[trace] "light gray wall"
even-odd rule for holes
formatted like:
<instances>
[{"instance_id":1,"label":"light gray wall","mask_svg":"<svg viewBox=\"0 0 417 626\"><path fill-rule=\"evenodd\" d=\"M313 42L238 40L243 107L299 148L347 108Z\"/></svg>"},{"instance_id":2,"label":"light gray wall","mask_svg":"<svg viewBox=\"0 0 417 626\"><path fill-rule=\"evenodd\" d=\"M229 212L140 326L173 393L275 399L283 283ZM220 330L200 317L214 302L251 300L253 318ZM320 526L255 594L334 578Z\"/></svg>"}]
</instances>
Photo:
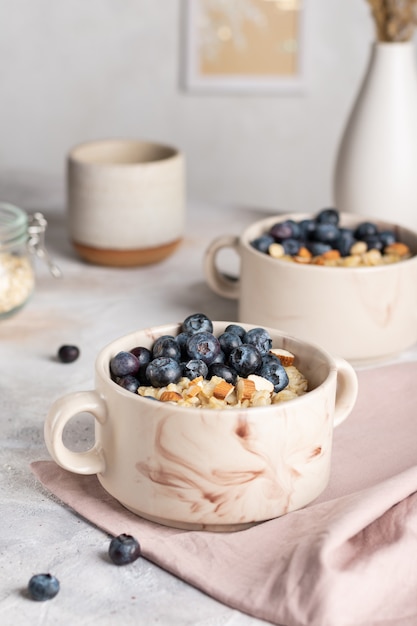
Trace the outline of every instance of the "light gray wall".
<instances>
[{"instance_id":1,"label":"light gray wall","mask_svg":"<svg viewBox=\"0 0 417 626\"><path fill-rule=\"evenodd\" d=\"M52 175L63 178L66 151L73 145L84 140L112 137L138 137L176 144L186 153L189 199L288 210L316 210L330 203L332 170L337 142L364 70L373 36L373 28L366 0L306 0L306 70L308 82L305 95L198 95L187 93L179 87L182 10L181 0L0 0L0 193L2 197L1 182L21 171L33 176Z\"/></svg>"}]
</instances>

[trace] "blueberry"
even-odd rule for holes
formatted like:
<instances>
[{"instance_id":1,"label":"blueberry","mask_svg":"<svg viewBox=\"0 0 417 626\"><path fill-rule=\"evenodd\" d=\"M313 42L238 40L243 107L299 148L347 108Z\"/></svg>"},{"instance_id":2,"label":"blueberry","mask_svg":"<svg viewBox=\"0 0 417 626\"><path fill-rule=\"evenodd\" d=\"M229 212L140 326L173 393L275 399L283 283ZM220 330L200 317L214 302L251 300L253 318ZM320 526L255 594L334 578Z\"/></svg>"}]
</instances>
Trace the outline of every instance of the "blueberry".
<instances>
[{"instance_id":1,"label":"blueberry","mask_svg":"<svg viewBox=\"0 0 417 626\"><path fill-rule=\"evenodd\" d=\"M48 573L46 574L37 574L31 577L28 584L28 592L32 599L38 601L45 601L54 598L58 593L60 589L60 584L57 578Z\"/></svg>"},{"instance_id":2,"label":"blueberry","mask_svg":"<svg viewBox=\"0 0 417 626\"><path fill-rule=\"evenodd\" d=\"M267 355L263 357L262 362L257 372L257 374L273 383L275 392L279 392L287 386L289 382L289 378L285 369L278 358L273 355Z\"/></svg>"},{"instance_id":3,"label":"blueberry","mask_svg":"<svg viewBox=\"0 0 417 626\"><path fill-rule=\"evenodd\" d=\"M210 319L205 315L201 313L197 313L189 316L183 321L181 330L184 332L188 332L193 334L199 332L205 331L211 333L213 332L213 325Z\"/></svg>"},{"instance_id":4,"label":"blueberry","mask_svg":"<svg viewBox=\"0 0 417 626\"><path fill-rule=\"evenodd\" d=\"M109 547L108 554L113 563L120 566L132 563L141 556L141 550L139 542L132 536L127 534L120 534L119 536L112 538Z\"/></svg>"},{"instance_id":5,"label":"blueberry","mask_svg":"<svg viewBox=\"0 0 417 626\"><path fill-rule=\"evenodd\" d=\"M235 370L239 376L246 377L256 371L262 362L262 356L257 348L251 344L243 344L232 351L229 356L229 366Z\"/></svg>"},{"instance_id":6,"label":"blueberry","mask_svg":"<svg viewBox=\"0 0 417 626\"><path fill-rule=\"evenodd\" d=\"M215 361L221 352L221 349L219 341L211 332L197 332L189 338L186 345L189 358L194 359L201 359L208 365Z\"/></svg>"},{"instance_id":7,"label":"blueberry","mask_svg":"<svg viewBox=\"0 0 417 626\"><path fill-rule=\"evenodd\" d=\"M311 240L314 235L315 230L316 226L316 221L313 219L304 219L299 222L300 232L300 236L301 240L306 241Z\"/></svg>"},{"instance_id":8,"label":"blueberry","mask_svg":"<svg viewBox=\"0 0 417 626\"><path fill-rule=\"evenodd\" d=\"M306 244L307 249L310 251L313 256L319 256L332 249L332 246L329 244L318 242L310 242Z\"/></svg>"},{"instance_id":9,"label":"blueberry","mask_svg":"<svg viewBox=\"0 0 417 626\"><path fill-rule=\"evenodd\" d=\"M332 244L338 240L339 236L339 228L335 225L331 223L319 223L316 227L314 234L314 239L319 242Z\"/></svg>"},{"instance_id":10,"label":"blueberry","mask_svg":"<svg viewBox=\"0 0 417 626\"><path fill-rule=\"evenodd\" d=\"M174 359L167 357L158 357L149 363L146 367L146 376L149 380L150 384L155 387L162 387L172 383L177 383L182 375L182 369L180 363Z\"/></svg>"},{"instance_id":11,"label":"blueberry","mask_svg":"<svg viewBox=\"0 0 417 626\"><path fill-rule=\"evenodd\" d=\"M152 358L152 354L150 350L149 349L142 346L138 346L129 351L136 356L139 362L139 366L142 367L143 365L147 365L151 360Z\"/></svg>"},{"instance_id":12,"label":"blueberry","mask_svg":"<svg viewBox=\"0 0 417 626\"><path fill-rule=\"evenodd\" d=\"M214 360L210 363L225 363L227 359L227 358L224 352L220 349L218 354L214 358Z\"/></svg>"},{"instance_id":13,"label":"blueberry","mask_svg":"<svg viewBox=\"0 0 417 626\"><path fill-rule=\"evenodd\" d=\"M256 238L250 242L251 246L260 252L264 253L268 253L269 246L276 241L275 240L271 235L270 235L266 234Z\"/></svg>"},{"instance_id":14,"label":"blueberry","mask_svg":"<svg viewBox=\"0 0 417 626\"><path fill-rule=\"evenodd\" d=\"M339 213L336 209L332 208L327 208L321 210L316 216L316 220L317 224L330 224L338 226L340 217Z\"/></svg>"},{"instance_id":15,"label":"blueberry","mask_svg":"<svg viewBox=\"0 0 417 626\"><path fill-rule=\"evenodd\" d=\"M301 246L301 242L298 240L293 238L289 238L287 239L282 241L282 245L284 249L285 254L293 256L297 255Z\"/></svg>"},{"instance_id":16,"label":"blueberry","mask_svg":"<svg viewBox=\"0 0 417 626\"><path fill-rule=\"evenodd\" d=\"M247 331L244 337L243 343L252 345L256 347L261 355L267 354L272 346L272 340L268 332L263 328L254 328L248 331Z\"/></svg>"},{"instance_id":17,"label":"blueberry","mask_svg":"<svg viewBox=\"0 0 417 626\"><path fill-rule=\"evenodd\" d=\"M237 374L232 368L225 364L219 363L214 363L209 366L207 378L210 380L213 376L217 376L223 378L227 382L232 384L236 384L237 378Z\"/></svg>"},{"instance_id":18,"label":"blueberry","mask_svg":"<svg viewBox=\"0 0 417 626\"><path fill-rule=\"evenodd\" d=\"M356 228L354 232L355 237L359 240L362 240L368 236L372 235L376 235L378 231L376 224L372 222L361 222Z\"/></svg>"},{"instance_id":19,"label":"blueberry","mask_svg":"<svg viewBox=\"0 0 417 626\"><path fill-rule=\"evenodd\" d=\"M137 377L135 376L129 375L125 375L127 376L118 377L116 381L118 385L127 390L133 392L131 393L136 393L140 384L140 383Z\"/></svg>"},{"instance_id":20,"label":"blueberry","mask_svg":"<svg viewBox=\"0 0 417 626\"><path fill-rule=\"evenodd\" d=\"M378 234L374 235L365 236L363 240L367 245L368 250L375 249L382 251L384 247L384 246Z\"/></svg>"},{"instance_id":21,"label":"blueberry","mask_svg":"<svg viewBox=\"0 0 417 626\"><path fill-rule=\"evenodd\" d=\"M281 242L286 239L291 238L298 239L300 236L300 228L298 223L293 220L289 219L275 224L270 228L270 230L268 234L272 236L276 242Z\"/></svg>"},{"instance_id":22,"label":"blueberry","mask_svg":"<svg viewBox=\"0 0 417 626\"><path fill-rule=\"evenodd\" d=\"M180 348L181 356L182 357L186 357L187 353L186 352L186 343L188 339L191 335L191 333L185 332L181 332L175 338Z\"/></svg>"},{"instance_id":23,"label":"blueberry","mask_svg":"<svg viewBox=\"0 0 417 626\"><path fill-rule=\"evenodd\" d=\"M242 340L236 333L230 332L225 332L217 336L222 350L226 356L235 348L242 344Z\"/></svg>"},{"instance_id":24,"label":"blueberry","mask_svg":"<svg viewBox=\"0 0 417 626\"><path fill-rule=\"evenodd\" d=\"M396 238L395 233L391 230L384 230L379 232L379 237L384 247L396 242Z\"/></svg>"},{"instance_id":25,"label":"blueberry","mask_svg":"<svg viewBox=\"0 0 417 626\"><path fill-rule=\"evenodd\" d=\"M230 324L225 328L224 332L231 332L236 334L243 340L244 334L245 336L246 331L242 326L235 324Z\"/></svg>"},{"instance_id":26,"label":"blueberry","mask_svg":"<svg viewBox=\"0 0 417 626\"><path fill-rule=\"evenodd\" d=\"M168 335L164 335L157 338L154 343L152 347L152 358L166 357L174 359L180 362L181 356L181 350L179 345L177 341L173 336Z\"/></svg>"},{"instance_id":27,"label":"blueberry","mask_svg":"<svg viewBox=\"0 0 417 626\"><path fill-rule=\"evenodd\" d=\"M339 233L339 237L336 243L336 247L339 251L342 257L348 256L352 247L357 241L354 237L352 229L345 228L341 228Z\"/></svg>"},{"instance_id":28,"label":"blueberry","mask_svg":"<svg viewBox=\"0 0 417 626\"><path fill-rule=\"evenodd\" d=\"M58 359L63 363L69 363L73 362L78 359L80 352L79 348L73 345L62 345L58 351Z\"/></svg>"},{"instance_id":29,"label":"blueberry","mask_svg":"<svg viewBox=\"0 0 417 626\"><path fill-rule=\"evenodd\" d=\"M149 379L146 373L147 369L147 368L149 364L144 364L146 365L141 366L139 370L136 375L136 377L141 385L146 386L150 386L151 384Z\"/></svg>"},{"instance_id":30,"label":"blueberry","mask_svg":"<svg viewBox=\"0 0 417 626\"><path fill-rule=\"evenodd\" d=\"M137 357L130 352L120 351L110 361L110 370L113 376L118 377L129 375L136 375L139 369L139 361Z\"/></svg>"},{"instance_id":31,"label":"blueberry","mask_svg":"<svg viewBox=\"0 0 417 626\"><path fill-rule=\"evenodd\" d=\"M182 363L181 364L183 376L191 380L201 376L206 380L208 372L208 367L205 362L200 359L192 359Z\"/></svg>"}]
</instances>

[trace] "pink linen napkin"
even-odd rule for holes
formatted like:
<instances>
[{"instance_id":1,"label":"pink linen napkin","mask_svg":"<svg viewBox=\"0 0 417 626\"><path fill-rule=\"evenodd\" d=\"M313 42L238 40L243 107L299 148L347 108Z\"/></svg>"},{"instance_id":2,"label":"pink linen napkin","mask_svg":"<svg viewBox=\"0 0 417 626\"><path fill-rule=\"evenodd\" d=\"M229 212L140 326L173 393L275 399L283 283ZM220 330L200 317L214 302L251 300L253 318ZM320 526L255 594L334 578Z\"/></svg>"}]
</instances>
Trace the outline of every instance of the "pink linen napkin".
<instances>
[{"instance_id":1,"label":"pink linen napkin","mask_svg":"<svg viewBox=\"0 0 417 626\"><path fill-rule=\"evenodd\" d=\"M127 532L139 538L145 557L223 603L241 611L281 626L417 626L417 397L415 393L417 363L405 363L358 372L359 395L356 407L347 421L335 430L331 480L327 489L315 502L303 509L236 533L217 533L176 530L146 521L129 512L103 490L95 476L79 476L58 468L52 460L32 463L32 471L50 491L81 515L111 535Z\"/></svg>"}]
</instances>

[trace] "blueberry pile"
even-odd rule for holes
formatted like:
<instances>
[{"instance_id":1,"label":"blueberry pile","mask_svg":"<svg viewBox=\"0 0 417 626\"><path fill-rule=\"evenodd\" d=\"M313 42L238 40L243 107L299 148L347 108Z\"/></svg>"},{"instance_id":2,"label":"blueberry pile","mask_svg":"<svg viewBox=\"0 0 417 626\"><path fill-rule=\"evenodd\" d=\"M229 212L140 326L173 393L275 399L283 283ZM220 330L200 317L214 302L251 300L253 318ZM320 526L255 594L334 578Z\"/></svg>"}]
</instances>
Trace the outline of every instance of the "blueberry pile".
<instances>
[{"instance_id":1,"label":"blueberry pile","mask_svg":"<svg viewBox=\"0 0 417 626\"><path fill-rule=\"evenodd\" d=\"M156 339L150 350L142 346L134 347L129 351L120 351L110 361L110 374L113 381L127 390L136 393L140 386L164 387L171 383L177 383L183 376L191 380L201 376L209 381L215 375L234 385L239 377L245 378L251 374L256 374L272 382L275 392L279 392L289 384L288 375L279 358L269 352L272 346L272 340L268 332L262 328L254 328L248 331L236 324L229 324L217 338L213 333L213 322L203 313L196 313L189 316L182 322L178 336L165 335Z\"/></svg>"},{"instance_id":2,"label":"blueberry pile","mask_svg":"<svg viewBox=\"0 0 417 626\"><path fill-rule=\"evenodd\" d=\"M286 255L297 256L301 248L305 248L314 256L322 255L331 250L338 250L341 257L349 256L355 243L360 242L366 242L368 250L375 249L383 253L386 247L396 242L396 236L393 230L380 230L376 224L368 221L360 223L354 228L340 227L340 214L335 208L328 208L320 211L315 217L298 221L289 219L273 224L269 231L251 241L251 245L258 251L268 254L271 244L278 243L282 245Z\"/></svg>"}]
</instances>

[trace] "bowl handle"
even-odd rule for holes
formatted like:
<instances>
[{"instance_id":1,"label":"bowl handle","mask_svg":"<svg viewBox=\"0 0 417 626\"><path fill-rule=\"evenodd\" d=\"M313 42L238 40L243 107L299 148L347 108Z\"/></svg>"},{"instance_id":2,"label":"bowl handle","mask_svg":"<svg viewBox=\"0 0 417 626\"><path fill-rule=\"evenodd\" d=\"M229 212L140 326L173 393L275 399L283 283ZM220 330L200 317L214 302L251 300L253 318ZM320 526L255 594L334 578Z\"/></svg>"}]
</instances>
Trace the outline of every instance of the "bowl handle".
<instances>
[{"instance_id":1,"label":"bowl handle","mask_svg":"<svg viewBox=\"0 0 417 626\"><path fill-rule=\"evenodd\" d=\"M217 256L221 249L226 248L232 248L239 256L239 238L231 235L224 235L213 240L206 250L204 260L204 270L206 279L208 284L213 291L219 295L231 299L238 299L239 291L240 278L232 278L220 272L216 264Z\"/></svg>"},{"instance_id":2,"label":"bowl handle","mask_svg":"<svg viewBox=\"0 0 417 626\"><path fill-rule=\"evenodd\" d=\"M339 426L348 416L351 412L356 402L358 391L358 381L356 373L353 367L346 361L339 357L333 357L337 367L337 386L334 419L334 427Z\"/></svg>"},{"instance_id":3,"label":"bowl handle","mask_svg":"<svg viewBox=\"0 0 417 626\"><path fill-rule=\"evenodd\" d=\"M95 391L82 391L68 394L55 401L49 411L44 424L44 436L47 449L56 463L65 469L78 474L95 474L102 473L105 469L105 461L100 443L96 441L93 447L83 452L75 452L68 449L63 442L63 431L65 426L71 418L82 412L90 412L100 424L106 423L107 415L107 406L101 396Z\"/></svg>"}]
</instances>

